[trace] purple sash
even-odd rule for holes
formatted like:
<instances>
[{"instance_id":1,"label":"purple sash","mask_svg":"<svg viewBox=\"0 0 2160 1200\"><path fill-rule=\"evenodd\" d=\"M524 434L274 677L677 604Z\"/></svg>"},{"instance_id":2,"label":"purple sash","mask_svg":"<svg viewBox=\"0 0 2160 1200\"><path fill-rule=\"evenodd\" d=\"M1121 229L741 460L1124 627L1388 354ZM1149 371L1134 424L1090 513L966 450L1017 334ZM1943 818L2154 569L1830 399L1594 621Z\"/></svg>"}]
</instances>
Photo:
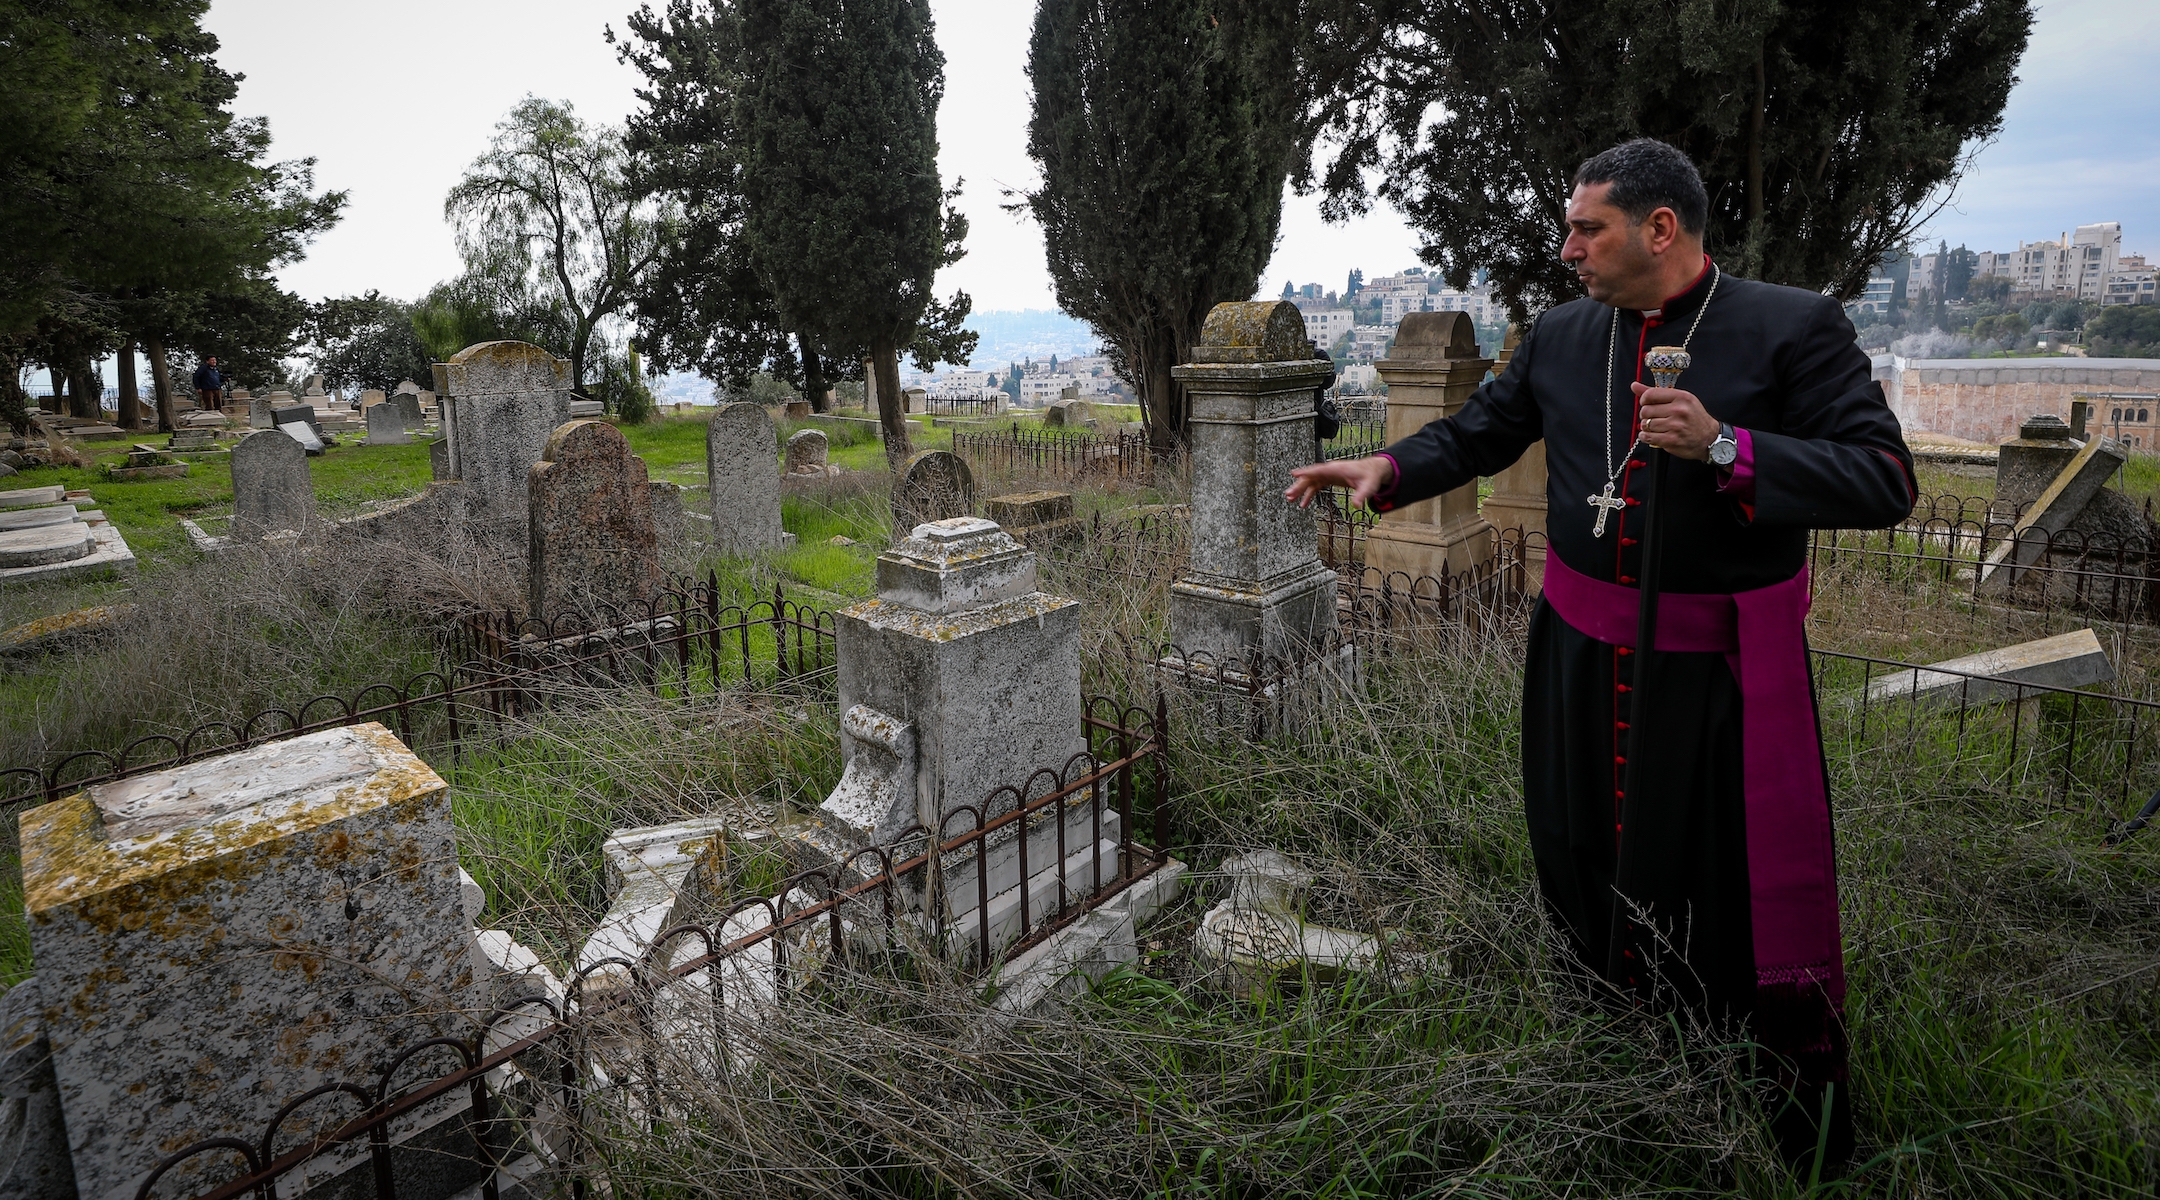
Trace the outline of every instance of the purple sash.
<instances>
[{"instance_id":1,"label":"purple sash","mask_svg":"<svg viewBox=\"0 0 2160 1200\"><path fill-rule=\"evenodd\" d=\"M1792 580L1730 595L1660 592L1655 643L1660 651L1723 653L1742 693L1745 813L1754 949L1759 987L1821 988L1835 1004L1845 993L1831 826L1802 625L1810 604L1808 572L1804 568ZM1569 568L1555 553L1547 555L1543 595L1563 621L1583 635L1609 645L1633 647L1636 638L1638 590L1596 580Z\"/></svg>"}]
</instances>

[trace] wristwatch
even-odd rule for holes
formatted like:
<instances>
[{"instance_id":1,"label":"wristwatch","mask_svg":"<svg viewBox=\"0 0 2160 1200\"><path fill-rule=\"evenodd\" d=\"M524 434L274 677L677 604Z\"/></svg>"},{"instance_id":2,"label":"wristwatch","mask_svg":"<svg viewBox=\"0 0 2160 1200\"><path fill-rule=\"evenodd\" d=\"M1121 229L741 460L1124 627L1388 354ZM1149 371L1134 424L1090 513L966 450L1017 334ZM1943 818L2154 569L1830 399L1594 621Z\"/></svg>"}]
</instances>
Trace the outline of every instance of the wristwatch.
<instances>
[{"instance_id":1,"label":"wristwatch","mask_svg":"<svg viewBox=\"0 0 2160 1200\"><path fill-rule=\"evenodd\" d=\"M1707 451L1709 461L1719 467L1730 467L1735 463L1738 453L1738 446L1733 428L1730 424L1721 422L1716 437L1710 444Z\"/></svg>"}]
</instances>

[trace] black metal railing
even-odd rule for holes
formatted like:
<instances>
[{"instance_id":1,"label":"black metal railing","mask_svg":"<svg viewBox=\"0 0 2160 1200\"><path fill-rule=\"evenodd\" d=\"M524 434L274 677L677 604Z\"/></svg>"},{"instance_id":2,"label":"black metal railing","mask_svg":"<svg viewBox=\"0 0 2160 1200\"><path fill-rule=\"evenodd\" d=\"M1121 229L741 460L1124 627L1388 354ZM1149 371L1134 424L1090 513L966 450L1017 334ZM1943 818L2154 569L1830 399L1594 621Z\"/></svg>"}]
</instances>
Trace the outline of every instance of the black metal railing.
<instances>
[{"instance_id":1,"label":"black metal railing","mask_svg":"<svg viewBox=\"0 0 2160 1200\"><path fill-rule=\"evenodd\" d=\"M482 615L462 620L446 641L443 669L419 673L399 684L373 684L350 696L320 695L293 707L264 709L238 722L207 722L178 735L155 734L135 739L116 751L88 750L67 754L45 767L0 768L0 813L60 798L63 793L333 727L379 720L416 751L446 747L454 756L464 743L536 709L565 684L599 686L636 684L687 689L829 678L837 658L832 614L788 600L777 588L771 598L744 603L723 594L714 575L701 582L678 579L640 609L564 615L546 621Z\"/></svg>"},{"instance_id":2,"label":"black metal railing","mask_svg":"<svg viewBox=\"0 0 2160 1200\"><path fill-rule=\"evenodd\" d=\"M1172 812L1166 712L1130 708L1098 696L1084 700L1082 728L1089 750L945 815L942 824L968 823L958 834L915 826L892 842L780 880L773 894L734 902L715 921L678 923L662 931L636 960L608 959L584 964L569 980L563 1000L536 993L493 1008L468 1038L432 1038L402 1050L369 1078L326 1084L288 1102L257 1140L223 1136L199 1140L166 1156L138 1185L136 1200L149 1200L170 1173L213 1155L237 1155L239 1172L216 1184L196 1177L195 1200L269 1199L312 1161L365 1143L377 1200L393 1200L391 1124L461 1090L468 1094L472 1155L486 1172L480 1192L494 1200L518 1138L530 1136L515 1111L499 1113L490 1075L531 1063L536 1050L553 1054L539 1080L561 1117L552 1168L568 1179L571 1196L588 1196L585 1162L598 1159L586 1112L613 1094L634 1098L625 1112L660 1121L662 1105L637 1094L658 1092L655 1054L628 1054L630 1068L596 1078L594 1043L619 1028L648 1041L665 1037L657 1010L668 989L689 988L707 1011L716 1066L730 1055L729 1021L756 1021L742 994L797 992L862 957L930 953L978 976L1017 957L1167 864ZM304 1144L273 1155L279 1125L297 1106L334 1093L352 1098L364 1111ZM1001 932L993 925L986 859L1003 841L1017 853L1017 919ZM1085 809L1080 825L1100 848L1109 813L1119 816L1114 858L1090 854L1075 873L1066 841L1075 806ZM458 1066L431 1079L396 1088L398 1070L417 1053L438 1046L455 1051ZM978 892L960 919L942 882L970 864ZM1054 856L1049 900L1036 906L1030 852ZM677 963L673 947L694 940L702 952ZM823 954L805 955L802 942L821 936ZM667 1022L681 1037L687 1024L676 1007ZM902 920L914 901L919 921Z\"/></svg>"},{"instance_id":3,"label":"black metal railing","mask_svg":"<svg viewBox=\"0 0 2160 1200\"><path fill-rule=\"evenodd\" d=\"M1092 475L1138 480L1150 478L1154 466L1144 434L1123 432L1105 437L1089 433L1023 428L1016 423L1007 430L955 430L953 451L968 459L976 469L1026 470L1063 478L1077 478Z\"/></svg>"}]
</instances>

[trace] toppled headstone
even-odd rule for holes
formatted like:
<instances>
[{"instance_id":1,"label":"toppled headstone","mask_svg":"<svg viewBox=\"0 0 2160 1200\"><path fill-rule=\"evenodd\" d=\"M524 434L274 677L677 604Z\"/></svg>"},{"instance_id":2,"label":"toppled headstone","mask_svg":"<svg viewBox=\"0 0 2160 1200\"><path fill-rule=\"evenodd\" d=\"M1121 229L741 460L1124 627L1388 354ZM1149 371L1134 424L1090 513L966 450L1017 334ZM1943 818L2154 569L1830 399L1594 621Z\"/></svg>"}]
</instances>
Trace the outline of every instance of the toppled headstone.
<instances>
[{"instance_id":1,"label":"toppled headstone","mask_svg":"<svg viewBox=\"0 0 2160 1200\"><path fill-rule=\"evenodd\" d=\"M2124 446L2105 437L2093 437L2078 450L2015 525L2013 535L1996 546L1979 569L1979 583L1981 587L2002 588L2014 583L2018 568L2033 564L2046 553L2053 536L2064 532L2095 497L2104 490L2107 481L2127 458ZM2036 530L2047 537L2027 536Z\"/></svg>"},{"instance_id":2,"label":"toppled headstone","mask_svg":"<svg viewBox=\"0 0 2160 1200\"><path fill-rule=\"evenodd\" d=\"M770 416L762 406L744 401L719 406L709 422L707 440L708 479L715 544L724 553L748 555L786 547L794 540L782 530L777 432Z\"/></svg>"},{"instance_id":3,"label":"toppled headstone","mask_svg":"<svg viewBox=\"0 0 2160 1200\"><path fill-rule=\"evenodd\" d=\"M307 531L316 519L316 502L304 444L275 430L250 435L234 447L230 460L235 502L234 535L245 541L274 533ZM303 422L280 427L284 429L308 429Z\"/></svg>"},{"instance_id":4,"label":"toppled headstone","mask_svg":"<svg viewBox=\"0 0 2160 1200\"><path fill-rule=\"evenodd\" d=\"M837 469L828 464L829 440L825 434L817 430L805 429L791 435L786 446L786 472L792 476L821 476L837 473Z\"/></svg>"},{"instance_id":5,"label":"toppled headstone","mask_svg":"<svg viewBox=\"0 0 2160 1200\"><path fill-rule=\"evenodd\" d=\"M599 611L595 606L643 608L659 590L661 577L646 466L630 449L621 431L605 421L573 420L554 431L540 461L530 468L529 604L532 615L545 619L565 610Z\"/></svg>"},{"instance_id":6,"label":"toppled headstone","mask_svg":"<svg viewBox=\"0 0 2160 1200\"><path fill-rule=\"evenodd\" d=\"M688 917L687 901L694 899L700 868L709 874L727 834L725 821L717 818L700 818L658 826L614 830L603 847L606 886L611 900L609 911L577 954L580 969L596 967L610 959L640 960L661 932ZM586 999L629 982L628 969L608 965L587 976Z\"/></svg>"},{"instance_id":7,"label":"toppled headstone","mask_svg":"<svg viewBox=\"0 0 2160 1200\"><path fill-rule=\"evenodd\" d=\"M2073 689L2114 680L2116 671L2092 629L2087 629L1978 653L1878 678L1869 684L1866 697L1871 702L1911 697L1925 703L1950 705L2030 698L2037 693L2020 691L2020 685Z\"/></svg>"},{"instance_id":8,"label":"toppled headstone","mask_svg":"<svg viewBox=\"0 0 2160 1200\"><path fill-rule=\"evenodd\" d=\"M370 445L401 445L411 443L407 421L396 405L386 402L378 402L365 409L367 428L367 440Z\"/></svg>"},{"instance_id":9,"label":"toppled headstone","mask_svg":"<svg viewBox=\"0 0 2160 1200\"><path fill-rule=\"evenodd\" d=\"M896 539L907 536L917 525L973 516L976 493L972 472L965 460L949 451L933 449L916 452L895 475L890 501Z\"/></svg>"},{"instance_id":10,"label":"toppled headstone","mask_svg":"<svg viewBox=\"0 0 2160 1200\"><path fill-rule=\"evenodd\" d=\"M2021 423L2018 437L1997 447L1994 507L1999 521L2013 521L2022 508L2028 512L2088 440L2076 427L2053 414L2039 414ZM2110 540L2096 547L2110 553L2119 548L2139 555L2160 544L2160 532L2147 520L2140 505L2114 488L2102 487L2092 493L2057 531ZM2080 400L2075 407L2081 410L2089 406Z\"/></svg>"},{"instance_id":11,"label":"toppled headstone","mask_svg":"<svg viewBox=\"0 0 2160 1200\"><path fill-rule=\"evenodd\" d=\"M38 619L0 632L0 654L36 654L93 640L111 632L136 607L131 602L85 608Z\"/></svg>"},{"instance_id":12,"label":"toppled headstone","mask_svg":"<svg viewBox=\"0 0 2160 1200\"><path fill-rule=\"evenodd\" d=\"M462 911L447 790L442 780L385 729L373 723L315 733L96 787L23 814L21 839L25 904L76 1180L82 1196L128 1196L171 1149L204 1137L258 1134L285 1102L328 1082L372 1083L374 1069L396 1051L432 1036L469 1036L486 1006L470 928ZM408 1170L419 1155L448 1190L479 1181L465 1125L466 1093L461 1088L394 1123L390 1134ZM191 1194L230 1176L229 1161L204 1158L165 1177L174 1194ZM368 1162L365 1143L315 1159L305 1171L309 1191ZM334 1107L288 1123L286 1135L303 1138L351 1115Z\"/></svg>"}]
</instances>

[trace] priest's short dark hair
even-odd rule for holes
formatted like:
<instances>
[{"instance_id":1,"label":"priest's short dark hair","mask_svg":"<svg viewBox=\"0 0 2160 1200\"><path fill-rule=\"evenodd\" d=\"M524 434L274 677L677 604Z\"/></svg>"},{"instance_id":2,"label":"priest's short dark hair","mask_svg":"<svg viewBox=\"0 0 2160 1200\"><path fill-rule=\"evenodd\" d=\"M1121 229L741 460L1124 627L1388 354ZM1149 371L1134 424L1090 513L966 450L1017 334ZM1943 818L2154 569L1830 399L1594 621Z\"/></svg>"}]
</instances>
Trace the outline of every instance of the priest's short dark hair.
<instances>
[{"instance_id":1,"label":"priest's short dark hair","mask_svg":"<svg viewBox=\"0 0 2160 1200\"><path fill-rule=\"evenodd\" d=\"M1657 139L1637 138L1606 150L1583 162L1574 175L1573 185L1611 183L1607 200L1639 223L1660 207L1671 207L1686 232L1700 236L1706 225L1708 198L1697 167L1682 151Z\"/></svg>"}]
</instances>

